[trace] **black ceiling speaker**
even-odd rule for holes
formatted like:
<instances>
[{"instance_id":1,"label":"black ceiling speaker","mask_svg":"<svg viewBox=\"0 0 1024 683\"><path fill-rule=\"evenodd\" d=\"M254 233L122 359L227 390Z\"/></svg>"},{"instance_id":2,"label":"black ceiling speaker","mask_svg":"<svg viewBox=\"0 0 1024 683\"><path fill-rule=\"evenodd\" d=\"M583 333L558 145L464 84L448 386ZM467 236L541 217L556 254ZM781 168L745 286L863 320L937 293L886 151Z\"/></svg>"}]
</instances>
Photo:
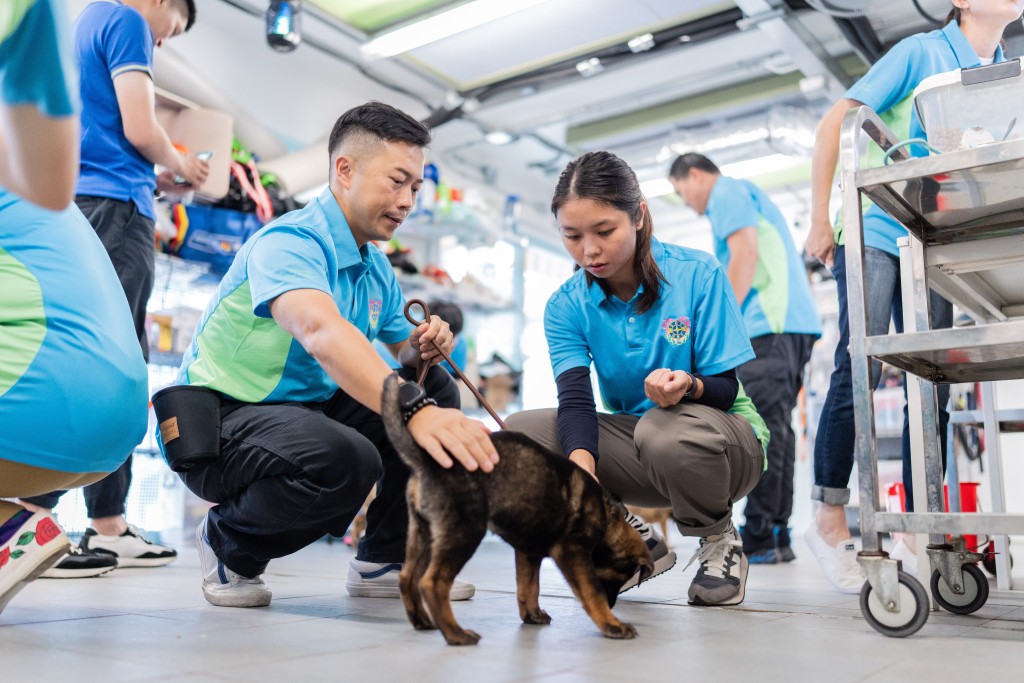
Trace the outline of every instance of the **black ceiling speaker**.
<instances>
[{"instance_id":1,"label":"black ceiling speaker","mask_svg":"<svg viewBox=\"0 0 1024 683\"><path fill-rule=\"evenodd\" d=\"M301 0L271 0L266 13L266 38L269 45L275 50L283 52L293 51L301 42L300 23Z\"/></svg>"}]
</instances>

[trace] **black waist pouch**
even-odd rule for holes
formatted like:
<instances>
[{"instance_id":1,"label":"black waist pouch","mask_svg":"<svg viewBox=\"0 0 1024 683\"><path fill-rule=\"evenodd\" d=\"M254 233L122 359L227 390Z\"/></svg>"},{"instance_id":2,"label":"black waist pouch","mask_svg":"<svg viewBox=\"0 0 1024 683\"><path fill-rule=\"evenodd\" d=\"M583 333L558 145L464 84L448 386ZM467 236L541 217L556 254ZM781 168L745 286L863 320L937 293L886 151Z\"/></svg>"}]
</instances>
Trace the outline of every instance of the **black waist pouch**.
<instances>
[{"instance_id":1,"label":"black waist pouch","mask_svg":"<svg viewBox=\"0 0 1024 683\"><path fill-rule=\"evenodd\" d=\"M221 423L220 398L217 393L207 388L185 385L177 385L162 389L153 395L152 401L160 431L162 443L169 466L175 472L189 471L199 463L219 457Z\"/></svg>"}]
</instances>

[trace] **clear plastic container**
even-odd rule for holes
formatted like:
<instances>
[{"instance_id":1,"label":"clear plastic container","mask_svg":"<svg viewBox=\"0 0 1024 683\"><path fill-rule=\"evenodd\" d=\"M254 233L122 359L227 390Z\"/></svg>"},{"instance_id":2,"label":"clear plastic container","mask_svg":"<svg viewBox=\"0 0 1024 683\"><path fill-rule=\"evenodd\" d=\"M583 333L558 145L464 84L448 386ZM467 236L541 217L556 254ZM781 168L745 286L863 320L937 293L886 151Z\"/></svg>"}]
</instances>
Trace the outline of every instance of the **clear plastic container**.
<instances>
[{"instance_id":1,"label":"clear plastic container","mask_svg":"<svg viewBox=\"0 0 1024 683\"><path fill-rule=\"evenodd\" d=\"M1024 138L1024 77L1021 73L1021 61L1016 59L1007 62L937 74L922 81L914 91L914 105L929 144L942 152L952 152L1011 139Z\"/></svg>"}]
</instances>

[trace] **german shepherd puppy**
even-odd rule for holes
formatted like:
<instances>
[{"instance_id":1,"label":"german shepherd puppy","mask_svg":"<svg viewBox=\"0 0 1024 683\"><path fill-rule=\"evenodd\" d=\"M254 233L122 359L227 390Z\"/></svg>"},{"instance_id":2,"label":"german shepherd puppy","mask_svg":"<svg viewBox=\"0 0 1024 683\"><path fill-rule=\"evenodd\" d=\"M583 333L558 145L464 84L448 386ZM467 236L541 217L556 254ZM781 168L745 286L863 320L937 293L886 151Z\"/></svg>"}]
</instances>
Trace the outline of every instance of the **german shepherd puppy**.
<instances>
[{"instance_id":1,"label":"german shepherd puppy","mask_svg":"<svg viewBox=\"0 0 1024 683\"><path fill-rule=\"evenodd\" d=\"M481 543L488 527L515 549L518 606L522 621L528 624L549 624L552 618L538 606L540 560L551 555L588 614L607 638L628 639L636 637L634 626L619 621L611 611L621 587L639 568L642 582L653 570L652 556L636 530L631 527L600 485L587 473L566 458L556 456L522 434L504 431L490 435L501 459L491 473L469 472L458 464L446 470L416 444L406 428L398 403L398 378L393 374L385 381L381 414L391 442L411 471L407 495L410 516L406 560L398 581L409 620L416 629L440 629L449 645L475 645L481 636L460 627L453 615L449 598L452 582Z\"/></svg>"}]
</instances>

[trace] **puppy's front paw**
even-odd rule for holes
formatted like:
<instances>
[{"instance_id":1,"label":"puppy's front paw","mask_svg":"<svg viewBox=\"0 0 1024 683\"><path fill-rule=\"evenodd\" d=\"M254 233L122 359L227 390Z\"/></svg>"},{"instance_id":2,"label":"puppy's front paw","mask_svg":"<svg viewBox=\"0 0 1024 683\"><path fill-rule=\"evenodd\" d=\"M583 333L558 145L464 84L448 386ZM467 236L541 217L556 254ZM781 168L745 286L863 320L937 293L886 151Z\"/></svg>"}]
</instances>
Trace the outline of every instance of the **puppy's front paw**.
<instances>
[{"instance_id":1,"label":"puppy's front paw","mask_svg":"<svg viewBox=\"0 0 1024 683\"><path fill-rule=\"evenodd\" d=\"M526 612L523 617L523 622L527 624L544 625L550 624L552 620L550 616L542 609L538 608L535 612Z\"/></svg>"},{"instance_id":2,"label":"puppy's front paw","mask_svg":"<svg viewBox=\"0 0 1024 683\"><path fill-rule=\"evenodd\" d=\"M634 639L637 635L637 631L631 624L625 623L609 623L603 628L602 632L605 637L616 639Z\"/></svg>"},{"instance_id":3,"label":"puppy's front paw","mask_svg":"<svg viewBox=\"0 0 1024 683\"><path fill-rule=\"evenodd\" d=\"M471 630L465 630L458 632L445 635L446 642L450 645L475 645L480 640L481 636L473 631Z\"/></svg>"}]
</instances>

